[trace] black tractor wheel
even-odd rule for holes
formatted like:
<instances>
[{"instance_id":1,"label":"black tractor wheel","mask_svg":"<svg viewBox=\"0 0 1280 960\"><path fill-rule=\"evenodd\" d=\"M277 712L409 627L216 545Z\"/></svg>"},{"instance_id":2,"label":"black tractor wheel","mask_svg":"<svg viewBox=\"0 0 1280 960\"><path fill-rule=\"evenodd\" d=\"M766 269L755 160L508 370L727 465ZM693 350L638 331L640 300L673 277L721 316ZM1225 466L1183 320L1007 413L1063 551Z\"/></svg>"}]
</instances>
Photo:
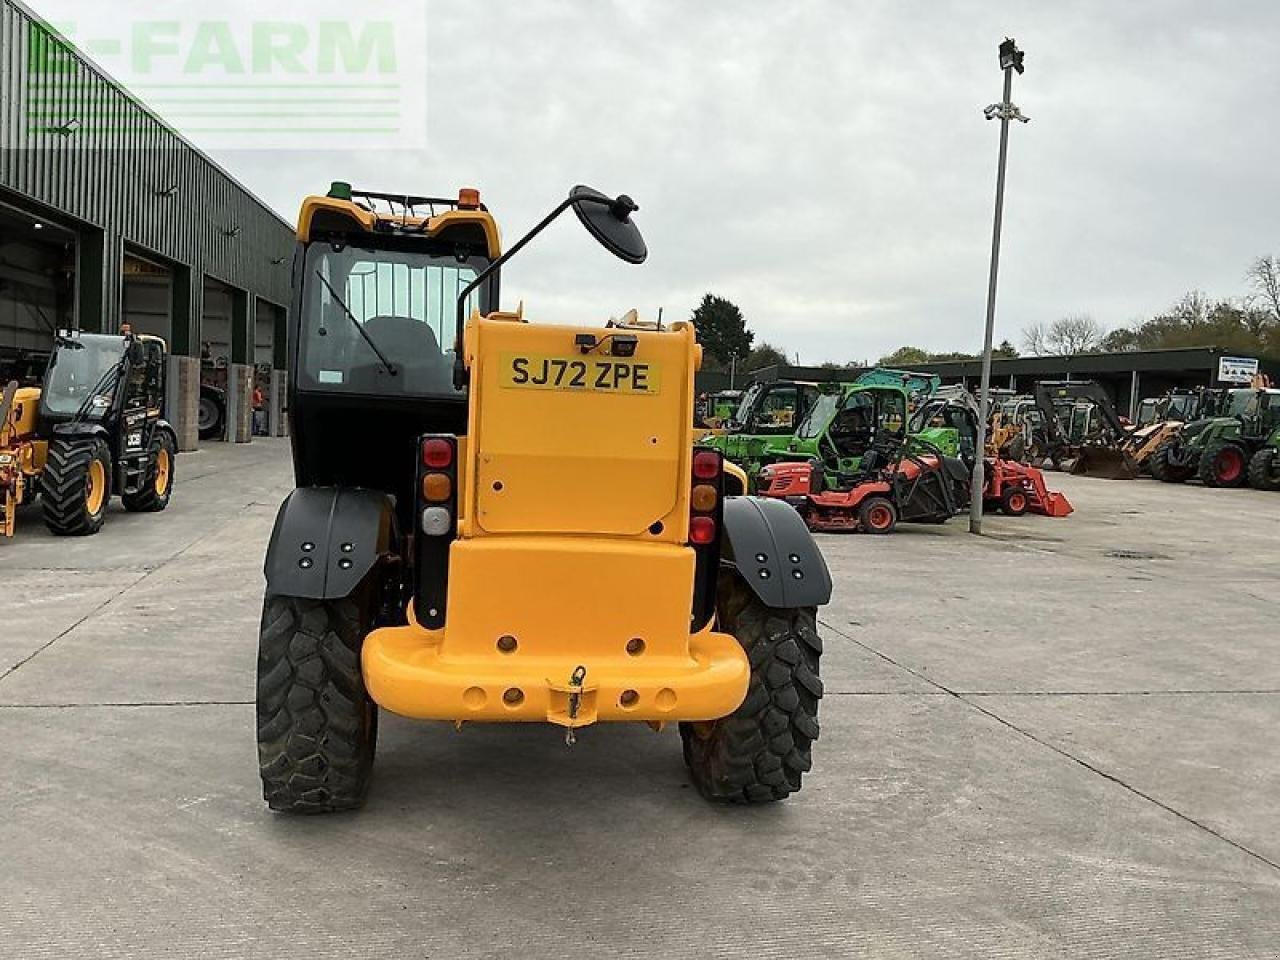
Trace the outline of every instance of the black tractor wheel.
<instances>
[{"instance_id":1,"label":"black tractor wheel","mask_svg":"<svg viewBox=\"0 0 1280 960\"><path fill-rule=\"evenodd\" d=\"M1199 460L1197 474L1204 486L1213 487L1231 488L1241 486L1246 480L1248 457L1244 448L1236 442L1220 440L1207 445Z\"/></svg>"},{"instance_id":2,"label":"black tractor wheel","mask_svg":"<svg viewBox=\"0 0 1280 960\"><path fill-rule=\"evenodd\" d=\"M1247 475L1249 486L1257 490L1270 491L1280 491L1280 452L1274 447L1267 446L1260 449L1254 453L1249 462Z\"/></svg>"},{"instance_id":3,"label":"black tractor wheel","mask_svg":"<svg viewBox=\"0 0 1280 960\"><path fill-rule=\"evenodd\" d=\"M363 605L353 600L319 601L269 595L265 600L260 631L256 709L258 754L264 797L271 809L297 813L321 813L358 808L365 801L376 747L377 710L363 683L360 654L369 618L362 613Z\"/></svg>"},{"instance_id":4,"label":"black tractor wheel","mask_svg":"<svg viewBox=\"0 0 1280 960\"><path fill-rule=\"evenodd\" d=\"M865 499L858 506L859 529L867 533L881 535L893 532L898 521L898 510L890 499L878 496L873 496Z\"/></svg>"},{"instance_id":5,"label":"black tractor wheel","mask_svg":"<svg viewBox=\"0 0 1280 960\"><path fill-rule=\"evenodd\" d=\"M1178 448L1178 438L1172 438L1161 443L1148 459L1149 470L1153 478L1166 483L1184 483L1195 475L1195 468L1171 462L1171 459Z\"/></svg>"},{"instance_id":6,"label":"black tractor wheel","mask_svg":"<svg viewBox=\"0 0 1280 960\"><path fill-rule=\"evenodd\" d=\"M199 440L220 439L224 436L225 404L217 394L207 391L202 391L198 402L197 421Z\"/></svg>"},{"instance_id":7,"label":"black tractor wheel","mask_svg":"<svg viewBox=\"0 0 1280 960\"><path fill-rule=\"evenodd\" d=\"M1026 491L1020 487L1010 487L1004 491L1001 500L1001 509L1004 514L1015 517L1023 515L1028 511L1029 501Z\"/></svg>"},{"instance_id":8,"label":"black tractor wheel","mask_svg":"<svg viewBox=\"0 0 1280 960\"><path fill-rule=\"evenodd\" d=\"M105 441L99 438L77 439L56 438L49 443L46 463L40 479L44 520L52 534L64 536L79 536L97 533L104 521L111 492L112 465L109 449Z\"/></svg>"},{"instance_id":9,"label":"black tractor wheel","mask_svg":"<svg viewBox=\"0 0 1280 960\"><path fill-rule=\"evenodd\" d=\"M126 509L136 512L159 512L167 507L172 494L176 456L176 446L171 435L167 431L157 430L152 440L146 480L136 492L122 495L122 502Z\"/></svg>"},{"instance_id":10,"label":"black tractor wheel","mask_svg":"<svg viewBox=\"0 0 1280 960\"><path fill-rule=\"evenodd\" d=\"M802 775L811 769L811 746L819 734L817 711L823 688L818 673L822 642L816 628L816 608L778 609L767 607L738 575L727 571L720 576L718 604L719 628L738 638L752 666L747 697L733 714L715 721L680 724L685 760L696 788L711 801L746 804L765 803L782 799L801 788Z\"/></svg>"}]
</instances>

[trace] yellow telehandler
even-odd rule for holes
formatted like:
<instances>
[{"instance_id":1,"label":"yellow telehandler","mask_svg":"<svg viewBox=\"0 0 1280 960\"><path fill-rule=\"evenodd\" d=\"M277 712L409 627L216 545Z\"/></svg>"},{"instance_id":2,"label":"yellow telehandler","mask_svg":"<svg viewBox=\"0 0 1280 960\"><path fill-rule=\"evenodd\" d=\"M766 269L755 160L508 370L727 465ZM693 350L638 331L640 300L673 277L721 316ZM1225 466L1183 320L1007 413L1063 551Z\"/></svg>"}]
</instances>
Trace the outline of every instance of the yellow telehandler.
<instances>
[{"instance_id":1,"label":"yellow telehandler","mask_svg":"<svg viewBox=\"0 0 1280 960\"><path fill-rule=\"evenodd\" d=\"M569 744L583 727L603 721L679 722L690 779L711 800L752 804L780 799L799 789L818 733L820 640L815 611L830 598L831 576L800 516L785 503L743 496L746 478L716 451L693 445L694 374L702 355L691 325L662 327L626 320L595 327L536 324L498 307L501 267L569 208L604 247L631 264L647 258L631 200L580 187L504 254L495 220L470 188L453 200L360 191L336 182L326 196L306 199L298 223L289 347L289 407L296 486L280 508L268 549L258 662L257 738L264 797L273 810L317 813L358 807L365 799L375 752L378 711L448 722L544 722L562 729Z\"/></svg>"}]
</instances>

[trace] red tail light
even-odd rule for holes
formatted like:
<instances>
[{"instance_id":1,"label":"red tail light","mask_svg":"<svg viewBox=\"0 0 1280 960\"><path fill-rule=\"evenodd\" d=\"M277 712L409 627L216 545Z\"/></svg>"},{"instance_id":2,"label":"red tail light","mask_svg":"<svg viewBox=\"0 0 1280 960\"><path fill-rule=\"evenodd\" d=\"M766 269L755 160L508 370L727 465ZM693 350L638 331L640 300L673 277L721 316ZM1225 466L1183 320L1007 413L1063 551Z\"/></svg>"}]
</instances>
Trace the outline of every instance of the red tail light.
<instances>
[{"instance_id":1,"label":"red tail light","mask_svg":"<svg viewBox=\"0 0 1280 960\"><path fill-rule=\"evenodd\" d=\"M453 458L453 447L448 441L438 438L431 438L424 441L422 447L422 456L424 465L437 469L445 468L451 465Z\"/></svg>"},{"instance_id":2,"label":"red tail light","mask_svg":"<svg viewBox=\"0 0 1280 960\"><path fill-rule=\"evenodd\" d=\"M716 535L716 523L711 517L697 516L691 519L689 533L690 542L694 544L705 545L713 542Z\"/></svg>"},{"instance_id":3,"label":"red tail light","mask_svg":"<svg viewBox=\"0 0 1280 960\"><path fill-rule=\"evenodd\" d=\"M698 480L712 480L717 478L721 470L721 456L716 452L708 450L702 450L694 453L692 468L694 478Z\"/></svg>"}]
</instances>

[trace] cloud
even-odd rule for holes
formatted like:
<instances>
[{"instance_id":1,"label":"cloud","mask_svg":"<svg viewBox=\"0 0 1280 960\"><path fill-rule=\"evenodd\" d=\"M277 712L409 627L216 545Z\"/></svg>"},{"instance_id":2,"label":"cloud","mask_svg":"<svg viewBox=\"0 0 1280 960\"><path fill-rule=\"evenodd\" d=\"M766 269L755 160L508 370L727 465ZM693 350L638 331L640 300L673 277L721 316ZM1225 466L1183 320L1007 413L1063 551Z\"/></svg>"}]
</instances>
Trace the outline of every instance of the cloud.
<instances>
[{"instance_id":1,"label":"cloud","mask_svg":"<svg viewBox=\"0 0 1280 960\"><path fill-rule=\"evenodd\" d=\"M1273 164L1279 135L1267 118L1271 93L1280 87L1280 8L1269 2L1202 3L1184 0L1035 4L970 0L687 3L663 0L523 0L503 3L429 3L427 150L369 150L350 137L309 152L218 154L233 173L291 220L302 196L341 178L371 188L447 194L462 185L479 186L511 239L579 182L635 196L652 257L637 269L599 252L570 218L559 224L510 267L503 290L535 319L596 322L634 305L647 315L685 316L708 289L739 303L758 336L810 361L872 358L908 341L937 350L978 349L986 289L997 130L980 112L1001 93L995 46L1009 34L1027 51L1027 73L1015 81L1014 100L1033 121L1012 131L997 335L1017 341L1022 325L1082 311L1113 327L1163 307L1193 286L1221 295L1239 294L1249 259L1280 247L1274 214L1280 197ZM306 3L274 2L273 16L306 16Z\"/></svg>"}]
</instances>

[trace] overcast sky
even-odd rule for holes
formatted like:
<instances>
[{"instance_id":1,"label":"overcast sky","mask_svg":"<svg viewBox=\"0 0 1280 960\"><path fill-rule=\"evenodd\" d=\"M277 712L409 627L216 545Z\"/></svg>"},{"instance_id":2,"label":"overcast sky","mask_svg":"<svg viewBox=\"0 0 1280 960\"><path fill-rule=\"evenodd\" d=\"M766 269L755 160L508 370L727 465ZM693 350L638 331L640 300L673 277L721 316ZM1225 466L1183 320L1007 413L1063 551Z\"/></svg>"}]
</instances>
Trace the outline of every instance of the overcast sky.
<instances>
[{"instance_id":1,"label":"overcast sky","mask_svg":"<svg viewBox=\"0 0 1280 960\"><path fill-rule=\"evenodd\" d=\"M1111 327L1151 314L1193 287L1215 296L1240 295L1250 258L1280 249L1279 126L1273 121L1280 84L1280 3L1189 0L1028 3L985 0L693 2L677 0L492 0L427 4L427 147L411 151L362 150L349 136L324 153L210 152L291 222L301 197L341 178L369 188L450 194L460 185L477 185L511 241L578 182L634 196L650 250L648 263L634 268L609 257L568 217L509 267L503 293L535 319L597 322L632 307L681 319L708 290L739 303L756 335L811 363L868 359L907 342L935 350L978 350L985 299L998 128L981 114L1001 93L995 46L1009 34L1026 50L1027 73L1015 79L1014 100L1033 121L1012 130L997 336L1016 341L1025 324L1083 311ZM274 0L272 14L306 16L307 3ZM40 13L58 14L60 0L31 0Z\"/></svg>"}]
</instances>

